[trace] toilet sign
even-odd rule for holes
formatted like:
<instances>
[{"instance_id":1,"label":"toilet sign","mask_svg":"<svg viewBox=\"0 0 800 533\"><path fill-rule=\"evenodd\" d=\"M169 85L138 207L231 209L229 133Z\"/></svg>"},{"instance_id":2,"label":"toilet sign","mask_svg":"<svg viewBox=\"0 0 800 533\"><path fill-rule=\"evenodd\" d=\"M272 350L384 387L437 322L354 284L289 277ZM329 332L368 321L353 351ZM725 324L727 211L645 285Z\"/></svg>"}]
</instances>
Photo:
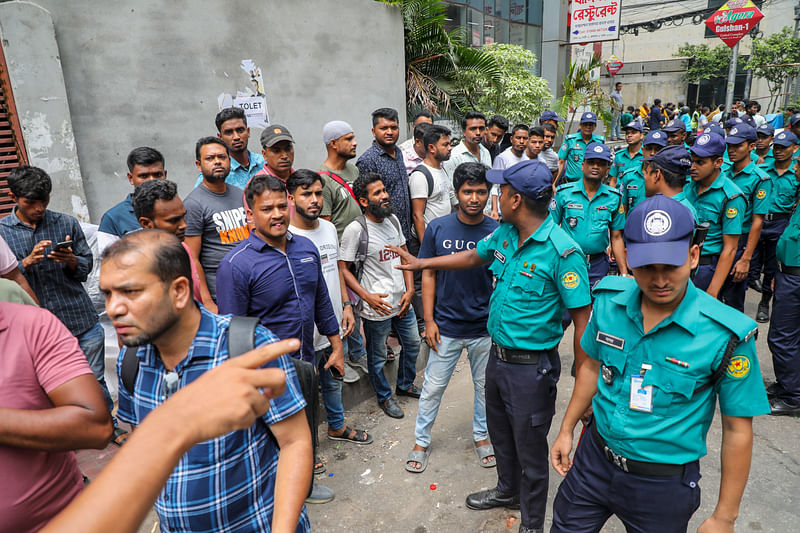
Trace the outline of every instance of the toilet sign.
<instances>
[{"instance_id":1,"label":"toilet sign","mask_svg":"<svg viewBox=\"0 0 800 533\"><path fill-rule=\"evenodd\" d=\"M612 55L606 63L606 67L608 71L611 76L615 76L621 69L625 65L619 58L614 55Z\"/></svg>"},{"instance_id":2,"label":"toilet sign","mask_svg":"<svg viewBox=\"0 0 800 533\"><path fill-rule=\"evenodd\" d=\"M265 128L269 125L269 120L267 111L266 100L264 96L238 96L234 98L232 103L234 107L239 107L244 110L247 120L248 127Z\"/></svg>"},{"instance_id":3,"label":"toilet sign","mask_svg":"<svg viewBox=\"0 0 800 533\"><path fill-rule=\"evenodd\" d=\"M724 4L705 21L706 26L731 48L754 27L765 16L751 0L730 0Z\"/></svg>"}]
</instances>

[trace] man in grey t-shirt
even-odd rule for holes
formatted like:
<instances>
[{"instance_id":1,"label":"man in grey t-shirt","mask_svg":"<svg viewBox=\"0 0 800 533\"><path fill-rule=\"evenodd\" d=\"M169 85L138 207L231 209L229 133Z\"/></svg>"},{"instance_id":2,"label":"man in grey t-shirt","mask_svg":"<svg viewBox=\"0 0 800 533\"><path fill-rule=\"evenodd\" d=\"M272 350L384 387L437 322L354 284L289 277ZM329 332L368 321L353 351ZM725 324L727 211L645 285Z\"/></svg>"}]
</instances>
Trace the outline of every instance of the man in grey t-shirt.
<instances>
[{"instance_id":1,"label":"man in grey t-shirt","mask_svg":"<svg viewBox=\"0 0 800 533\"><path fill-rule=\"evenodd\" d=\"M240 188L224 183L230 169L230 159L227 144L215 137L203 137L196 144L196 164L203 177L201 185L195 188L184 200L187 224L185 242L194 256L201 264L205 273L205 279L200 282L206 284L212 297L216 302L216 274L218 266L225 255L250 234L242 201L243 192Z\"/></svg>"}]
</instances>

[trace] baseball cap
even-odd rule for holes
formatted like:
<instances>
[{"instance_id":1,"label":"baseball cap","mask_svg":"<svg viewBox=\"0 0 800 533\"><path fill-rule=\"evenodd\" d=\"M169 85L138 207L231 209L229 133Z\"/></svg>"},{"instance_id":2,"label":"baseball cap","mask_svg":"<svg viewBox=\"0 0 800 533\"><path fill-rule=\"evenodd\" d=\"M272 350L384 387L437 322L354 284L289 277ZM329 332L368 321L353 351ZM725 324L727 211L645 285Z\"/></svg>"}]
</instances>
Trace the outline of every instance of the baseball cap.
<instances>
[{"instance_id":1,"label":"baseball cap","mask_svg":"<svg viewBox=\"0 0 800 533\"><path fill-rule=\"evenodd\" d=\"M260 140L262 147L270 147L278 142L286 140L294 142L293 138L289 132L284 126L276 124L270 124L261 132Z\"/></svg>"},{"instance_id":2,"label":"baseball cap","mask_svg":"<svg viewBox=\"0 0 800 533\"><path fill-rule=\"evenodd\" d=\"M538 198L541 192L551 188L553 179L552 174L546 164L537 159L520 162L504 170L487 170L486 175L487 181L499 185L508 184L524 195L534 199Z\"/></svg>"},{"instance_id":3,"label":"baseball cap","mask_svg":"<svg viewBox=\"0 0 800 533\"><path fill-rule=\"evenodd\" d=\"M721 157L726 149L725 140L719 135L715 133L707 133L705 132L697 137L696 141L690 149L692 153L700 157Z\"/></svg>"},{"instance_id":4,"label":"baseball cap","mask_svg":"<svg viewBox=\"0 0 800 533\"><path fill-rule=\"evenodd\" d=\"M685 264L694 230L694 219L690 209L672 198L659 194L644 200L629 213L624 228L624 235L627 251L627 261L630 267L635 268L655 264L663 264L677 266Z\"/></svg>"},{"instance_id":5,"label":"baseball cap","mask_svg":"<svg viewBox=\"0 0 800 533\"><path fill-rule=\"evenodd\" d=\"M651 161L655 163L660 167L668 171L679 175L683 175L687 174L691 168L692 162L688 152L685 147L676 145L664 147L651 157L643 159L643 161Z\"/></svg>"},{"instance_id":6,"label":"baseball cap","mask_svg":"<svg viewBox=\"0 0 800 533\"><path fill-rule=\"evenodd\" d=\"M611 160L611 156L609 147L603 143L596 142L592 142L586 147L584 155L584 160L597 159L604 160L610 162Z\"/></svg>"},{"instance_id":7,"label":"baseball cap","mask_svg":"<svg viewBox=\"0 0 800 533\"><path fill-rule=\"evenodd\" d=\"M680 119L673 119L668 122L661 130L667 132L672 132L685 131L686 127L685 123Z\"/></svg>"},{"instance_id":8,"label":"baseball cap","mask_svg":"<svg viewBox=\"0 0 800 533\"><path fill-rule=\"evenodd\" d=\"M770 136L774 135L774 128L771 124L767 123L765 123L756 128L756 133L759 134Z\"/></svg>"},{"instance_id":9,"label":"baseball cap","mask_svg":"<svg viewBox=\"0 0 800 533\"><path fill-rule=\"evenodd\" d=\"M554 111L550 110L545 110L542 114L539 120L541 123L548 120L553 120L557 122L563 121Z\"/></svg>"},{"instance_id":10,"label":"baseball cap","mask_svg":"<svg viewBox=\"0 0 800 533\"><path fill-rule=\"evenodd\" d=\"M726 144L739 144L745 142L753 142L757 140L757 135L754 128L746 123L741 123L732 127L728 134L728 136L725 140Z\"/></svg>"},{"instance_id":11,"label":"baseball cap","mask_svg":"<svg viewBox=\"0 0 800 533\"><path fill-rule=\"evenodd\" d=\"M793 126L799 122L800 122L800 113L797 113L793 115L792 116L789 120L790 127L791 126Z\"/></svg>"},{"instance_id":12,"label":"baseball cap","mask_svg":"<svg viewBox=\"0 0 800 533\"><path fill-rule=\"evenodd\" d=\"M631 121L623 127L623 130L632 129L637 130L635 131L643 132L643 128L640 122L636 121Z\"/></svg>"},{"instance_id":13,"label":"baseball cap","mask_svg":"<svg viewBox=\"0 0 800 533\"><path fill-rule=\"evenodd\" d=\"M648 132L643 141L643 146L654 144L663 147L668 144L667 136L660 130Z\"/></svg>"},{"instance_id":14,"label":"baseball cap","mask_svg":"<svg viewBox=\"0 0 800 533\"><path fill-rule=\"evenodd\" d=\"M773 144L785 147L791 146L798 143L798 139L796 135L792 132L788 130L784 130L777 134L774 139Z\"/></svg>"},{"instance_id":15,"label":"baseball cap","mask_svg":"<svg viewBox=\"0 0 800 533\"><path fill-rule=\"evenodd\" d=\"M346 122L338 120L334 120L325 124L322 131L324 144L327 145L332 141L350 133L354 132L353 128Z\"/></svg>"},{"instance_id":16,"label":"baseball cap","mask_svg":"<svg viewBox=\"0 0 800 533\"><path fill-rule=\"evenodd\" d=\"M725 136L725 129L721 126L719 122L711 122L706 125L702 133L715 133L719 135L724 138Z\"/></svg>"},{"instance_id":17,"label":"baseball cap","mask_svg":"<svg viewBox=\"0 0 800 533\"><path fill-rule=\"evenodd\" d=\"M737 117L734 117L727 120L724 125L726 129L734 126L738 124L742 124L744 122L741 118Z\"/></svg>"},{"instance_id":18,"label":"baseball cap","mask_svg":"<svg viewBox=\"0 0 800 533\"><path fill-rule=\"evenodd\" d=\"M597 118L595 114L591 112L586 112L581 115L580 123L595 123L597 122Z\"/></svg>"}]
</instances>

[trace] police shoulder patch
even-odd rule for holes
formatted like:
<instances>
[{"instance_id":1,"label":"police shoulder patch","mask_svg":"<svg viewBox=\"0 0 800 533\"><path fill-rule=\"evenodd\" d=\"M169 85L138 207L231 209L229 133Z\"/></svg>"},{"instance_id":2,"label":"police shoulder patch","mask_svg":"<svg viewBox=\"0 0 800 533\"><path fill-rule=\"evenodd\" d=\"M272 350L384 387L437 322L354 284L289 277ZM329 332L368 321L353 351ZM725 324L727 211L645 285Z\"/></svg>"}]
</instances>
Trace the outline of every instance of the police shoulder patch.
<instances>
[{"instance_id":1,"label":"police shoulder patch","mask_svg":"<svg viewBox=\"0 0 800 533\"><path fill-rule=\"evenodd\" d=\"M756 195L757 198L760 199L764 199L766 196L766 190L762 189L758 189Z\"/></svg>"},{"instance_id":2,"label":"police shoulder patch","mask_svg":"<svg viewBox=\"0 0 800 533\"><path fill-rule=\"evenodd\" d=\"M725 214L727 218L731 219L735 218L738 214L738 209L734 207L729 207L728 209L727 207Z\"/></svg>"},{"instance_id":3,"label":"police shoulder patch","mask_svg":"<svg viewBox=\"0 0 800 533\"><path fill-rule=\"evenodd\" d=\"M561 276L561 282L564 287L568 289L573 289L577 287L580 283L580 279L577 273L573 271L568 271Z\"/></svg>"},{"instance_id":4,"label":"police shoulder patch","mask_svg":"<svg viewBox=\"0 0 800 533\"><path fill-rule=\"evenodd\" d=\"M750 372L751 365L749 357L745 355L734 355L729 362L726 372L729 377L736 379L744 379Z\"/></svg>"}]
</instances>

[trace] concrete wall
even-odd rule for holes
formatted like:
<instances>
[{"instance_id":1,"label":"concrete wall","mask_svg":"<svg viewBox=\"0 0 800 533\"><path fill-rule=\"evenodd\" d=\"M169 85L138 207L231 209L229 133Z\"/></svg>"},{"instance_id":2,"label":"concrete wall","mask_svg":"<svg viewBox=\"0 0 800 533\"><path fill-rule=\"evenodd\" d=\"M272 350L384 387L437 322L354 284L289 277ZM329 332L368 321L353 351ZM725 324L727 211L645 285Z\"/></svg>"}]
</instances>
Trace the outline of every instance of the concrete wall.
<instances>
[{"instance_id":1,"label":"concrete wall","mask_svg":"<svg viewBox=\"0 0 800 533\"><path fill-rule=\"evenodd\" d=\"M262 69L270 121L287 126L296 138L295 167L314 167L325 158L320 129L327 120L344 119L354 126L361 151L371 143L370 112L377 107L390 106L404 112L403 28L400 11L371 0L231 0L224 2L209 0L138 0L124 3L99 0L36 0L52 14L91 221L98 223L103 212L131 190L126 178L125 158L132 147L153 145L164 153L170 179L177 181L184 196L195 182L194 145L198 137L217 134L212 120L218 110L217 95L245 90L249 79L239 65L243 59L251 59ZM250 150L260 151L259 130L252 130ZM42 112L35 103L29 102L30 112ZM35 43L26 37L23 44L31 49ZM22 114L28 111L17 102Z\"/></svg>"}]
</instances>

